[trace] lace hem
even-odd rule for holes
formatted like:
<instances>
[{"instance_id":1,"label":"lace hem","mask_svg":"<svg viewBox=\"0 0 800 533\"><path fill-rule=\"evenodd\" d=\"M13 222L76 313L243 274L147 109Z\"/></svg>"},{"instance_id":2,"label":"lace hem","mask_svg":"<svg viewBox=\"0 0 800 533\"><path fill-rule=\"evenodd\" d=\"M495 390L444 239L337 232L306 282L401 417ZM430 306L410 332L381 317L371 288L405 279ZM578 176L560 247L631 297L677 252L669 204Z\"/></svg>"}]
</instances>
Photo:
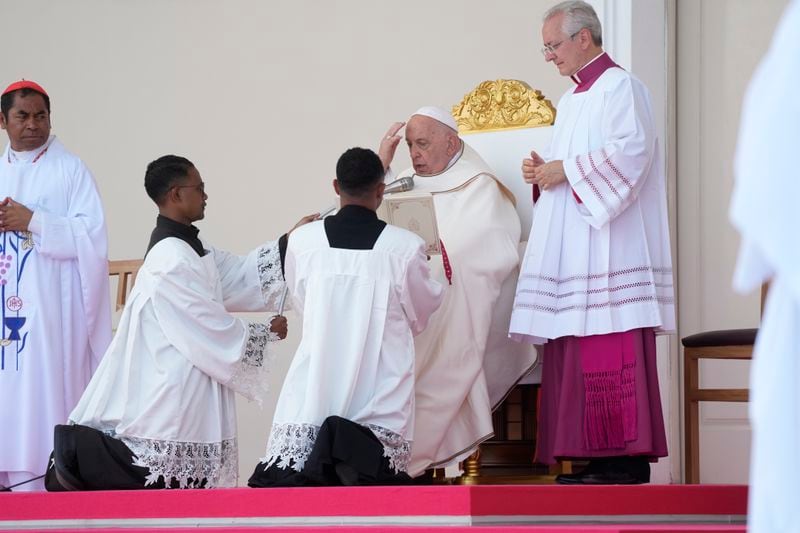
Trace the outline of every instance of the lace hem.
<instances>
[{"instance_id":1,"label":"lace hem","mask_svg":"<svg viewBox=\"0 0 800 533\"><path fill-rule=\"evenodd\" d=\"M238 479L238 458L237 443L235 438L213 443L188 442L148 439L133 437L116 436L134 453L133 465L150 469L150 473L146 478L145 485L154 484L162 475L168 488L172 479L178 480L180 488L190 488L206 479L205 488L224 487L235 487Z\"/></svg>"},{"instance_id":2,"label":"lace hem","mask_svg":"<svg viewBox=\"0 0 800 533\"><path fill-rule=\"evenodd\" d=\"M260 462L266 465L265 469L275 465L281 469L291 468L297 472L302 470L315 443L320 427L312 424L273 424L268 443L265 457L261 458ZM376 425L368 424L364 427L369 428L382 444L384 451L384 457L389 458L389 465L396 473L408 471L411 454L409 442L400 435L388 429Z\"/></svg>"},{"instance_id":3,"label":"lace hem","mask_svg":"<svg viewBox=\"0 0 800 533\"><path fill-rule=\"evenodd\" d=\"M248 323L248 336L243 354L232 377L228 382L227 385L247 398L261 403L268 390L266 377L274 358L274 353L268 349L268 343L279 340L277 334L270 331L266 323Z\"/></svg>"},{"instance_id":4,"label":"lace hem","mask_svg":"<svg viewBox=\"0 0 800 533\"><path fill-rule=\"evenodd\" d=\"M258 249L256 260L257 264L257 269L263 298L268 307L272 308L276 308L283 292L285 287L285 282L283 276L278 244L265 245Z\"/></svg>"},{"instance_id":5,"label":"lace hem","mask_svg":"<svg viewBox=\"0 0 800 533\"><path fill-rule=\"evenodd\" d=\"M260 459L260 463L265 463L267 469L275 464L282 469L291 468L298 472L302 470L316 440L319 430L319 426L308 424L273 424L267 446L265 457Z\"/></svg>"},{"instance_id":6,"label":"lace hem","mask_svg":"<svg viewBox=\"0 0 800 533\"><path fill-rule=\"evenodd\" d=\"M384 451L384 456L389 459L389 465L396 473L408 471L411 456L410 443L399 434L377 425L369 424L367 426L375 435L383 445Z\"/></svg>"}]
</instances>

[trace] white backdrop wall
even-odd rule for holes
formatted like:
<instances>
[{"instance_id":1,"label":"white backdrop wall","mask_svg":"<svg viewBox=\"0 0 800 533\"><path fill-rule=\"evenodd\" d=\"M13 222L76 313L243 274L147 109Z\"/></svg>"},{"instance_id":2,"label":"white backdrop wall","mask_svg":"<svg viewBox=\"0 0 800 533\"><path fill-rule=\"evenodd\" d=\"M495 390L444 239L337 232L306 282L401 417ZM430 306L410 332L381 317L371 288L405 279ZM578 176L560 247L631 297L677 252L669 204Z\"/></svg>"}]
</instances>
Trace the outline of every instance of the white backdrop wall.
<instances>
[{"instance_id":1,"label":"white backdrop wall","mask_svg":"<svg viewBox=\"0 0 800 533\"><path fill-rule=\"evenodd\" d=\"M149 161L165 153L183 154L195 162L206 181L209 201L201 235L216 245L241 253L286 231L301 215L323 208L334 200L330 185L337 156L350 145L374 147L391 122L404 119L420 105L431 104L449 107L482 80L502 77L523 79L555 101L569 85L540 55L539 20L547 4L534 2L463 0L444 2L410 1L399 3L364 1L155 1L89 0L16 2L1 0L0 19L4 21L2 85L23 77L40 81L52 96L54 132L86 161L95 174L107 210L111 259L142 257L156 213L142 187L144 168ZM290 323L290 337L278 347L278 361L273 380L273 395L261 410L254 405L240 402L240 464L244 476L263 450L275 398L298 337L298 322ZM401 146L398 167L409 161Z\"/></svg>"},{"instance_id":2,"label":"white backdrop wall","mask_svg":"<svg viewBox=\"0 0 800 533\"><path fill-rule=\"evenodd\" d=\"M206 219L200 223L201 236L220 247L241 253L284 232L302 215L332 203L331 181L336 159L345 148L358 145L374 148L391 121L404 119L420 105L451 106L483 79L520 78L541 91L555 103L569 84L539 53L541 14L554 2L510 0L383 1L365 0L225 0L69 0L0 0L3 56L0 85L23 77L40 82L51 93L54 131L68 147L81 156L95 173L107 210L111 259L142 257L156 213L142 187L145 165L166 152L184 155L195 162L205 181L209 199ZM245 480L263 448L280 382L298 341L298 323L290 318L290 337L278 346L278 364L273 375L273 393L262 409L240 402L240 470ZM626 57L631 57L630 1L594 1L601 16L627 21L620 38L609 39ZM409 159L401 146L396 167L405 167ZM648 0L649 10L663 11L663 0ZM665 99L664 87L655 89L657 99Z\"/></svg>"}]
</instances>

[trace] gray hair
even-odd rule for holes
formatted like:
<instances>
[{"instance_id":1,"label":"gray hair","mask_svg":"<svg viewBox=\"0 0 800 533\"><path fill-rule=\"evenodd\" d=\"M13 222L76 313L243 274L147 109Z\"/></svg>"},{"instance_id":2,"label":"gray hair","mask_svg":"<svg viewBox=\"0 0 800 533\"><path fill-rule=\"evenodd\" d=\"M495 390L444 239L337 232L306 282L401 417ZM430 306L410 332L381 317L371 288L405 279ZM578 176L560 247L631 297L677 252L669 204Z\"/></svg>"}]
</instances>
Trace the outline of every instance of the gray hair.
<instances>
[{"instance_id":1,"label":"gray hair","mask_svg":"<svg viewBox=\"0 0 800 533\"><path fill-rule=\"evenodd\" d=\"M602 46L602 29L600 21L593 7L584 1L580 0L568 0L555 5L546 12L543 18L543 23L562 12L564 16L562 29L566 35L574 35L584 28L588 29L591 35L594 44L598 46Z\"/></svg>"}]
</instances>

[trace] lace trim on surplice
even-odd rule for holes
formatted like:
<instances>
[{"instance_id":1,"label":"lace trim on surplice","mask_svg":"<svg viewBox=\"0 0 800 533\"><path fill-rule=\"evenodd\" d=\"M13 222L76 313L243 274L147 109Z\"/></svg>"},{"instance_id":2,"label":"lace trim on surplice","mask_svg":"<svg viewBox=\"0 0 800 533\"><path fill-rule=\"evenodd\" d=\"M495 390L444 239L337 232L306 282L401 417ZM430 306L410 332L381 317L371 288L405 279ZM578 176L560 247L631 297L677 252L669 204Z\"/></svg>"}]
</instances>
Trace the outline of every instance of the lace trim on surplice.
<instances>
[{"instance_id":1,"label":"lace trim on surplice","mask_svg":"<svg viewBox=\"0 0 800 533\"><path fill-rule=\"evenodd\" d=\"M247 398L261 403L268 390L266 376L276 355L269 349L268 344L279 340L277 334L270 331L267 324L253 322L248 324L248 335L243 354L232 377L227 385Z\"/></svg>"},{"instance_id":2,"label":"lace trim on surplice","mask_svg":"<svg viewBox=\"0 0 800 533\"><path fill-rule=\"evenodd\" d=\"M276 464L279 469L291 468L298 472L302 470L314 444L319 430L319 426L308 424L273 424L268 441L265 457L261 458L260 462L266 464L266 469Z\"/></svg>"},{"instance_id":3,"label":"lace trim on surplice","mask_svg":"<svg viewBox=\"0 0 800 533\"><path fill-rule=\"evenodd\" d=\"M383 445L384 449L384 456L389 459L389 465L396 473L403 472L407 472L410 461L411 453L409 442L399 434L385 428L368 423L367 427L373 432Z\"/></svg>"},{"instance_id":4,"label":"lace trim on surplice","mask_svg":"<svg viewBox=\"0 0 800 533\"><path fill-rule=\"evenodd\" d=\"M312 424L288 424L273 424L269 439L265 456L259 461L266 465L265 469L275 465L281 469L291 468L297 472L302 470L315 443L320 427ZM407 472L411 454L409 442L400 435L383 427L369 424L367 426L383 445L384 454L389 460L389 465L396 473Z\"/></svg>"},{"instance_id":5,"label":"lace trim on surplice","mask_svg":"<svg viewBox=\"0 0 800 533\"><path fill-rule=\"evenodd\" d=\"M238 458L237 443L235 438L213 443L171 441L117 436L134 454L133 465L149 469L150 473L146 478L145 485L154 484L162 475L168 488L172 479L177 480L181 488L197 487L205 479L205 488L224 487L235 487L238 479Z\"/></svg>"},{"instance_id":6,"label":"lace trim on surplice","mask_svg":"<svg viewBox=\"0 0 800 533\"><path fill-rule=\"evenodd\" d=\"M261 287L262 295L265 303L271 307L277 305L284 291L286 285L283 276L279 248L276 243L261 247L258 251L256 259L258 275Z\"/></svg>"}]
</instances>

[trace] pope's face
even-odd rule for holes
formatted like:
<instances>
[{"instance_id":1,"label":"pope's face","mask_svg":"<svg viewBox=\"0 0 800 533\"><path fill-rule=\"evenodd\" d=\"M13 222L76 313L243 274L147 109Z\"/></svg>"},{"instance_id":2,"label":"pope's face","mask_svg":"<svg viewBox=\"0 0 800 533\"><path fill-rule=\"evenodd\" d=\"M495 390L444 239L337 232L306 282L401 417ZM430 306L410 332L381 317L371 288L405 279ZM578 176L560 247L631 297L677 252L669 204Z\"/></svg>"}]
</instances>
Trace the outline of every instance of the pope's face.
<instances>
[{"instance_id":1,"label":"pope's face","mask_svg":"<svg viewBox=\"0 0 800 533\"><path fill-rule=\"evenodd\" d=\"M50 116L43 95L36 93L30 93L25 96L15 93L12 106L8 112L8 118L0 112L0 126L7 131L12 149L19 151L31 151L43 146L48 140L50 133Z\"/></svg>"},{"instance_id":2,"label":"pope's face","mask_svg":"<svg viewBox=\"0 0 800 533\"><path fill-rule=\"evenodd\" d=\"M581 60L581 49L576 35L570 36L564 33L562 25L564 17L562 12L546 20L542 28L542 37L545 48L549 48L545 56L545 61L552 61L558 69L560 74L564 76L569 76L577 72L582 65Z\"/></svg>"},{"instance_id":3,"label":"pope's face","mask_svg":"<svg viewBox=\"0 0 800 533\"><path fill-rule=\"evenodd\" d=\"M443 172L455 153L450 148L446 127L434 119L420 115L415 115L410 118L406 127L406 141L408 145L410 156L415 173L419 175L434 175Z\"/></svg>"}]
</instances>

